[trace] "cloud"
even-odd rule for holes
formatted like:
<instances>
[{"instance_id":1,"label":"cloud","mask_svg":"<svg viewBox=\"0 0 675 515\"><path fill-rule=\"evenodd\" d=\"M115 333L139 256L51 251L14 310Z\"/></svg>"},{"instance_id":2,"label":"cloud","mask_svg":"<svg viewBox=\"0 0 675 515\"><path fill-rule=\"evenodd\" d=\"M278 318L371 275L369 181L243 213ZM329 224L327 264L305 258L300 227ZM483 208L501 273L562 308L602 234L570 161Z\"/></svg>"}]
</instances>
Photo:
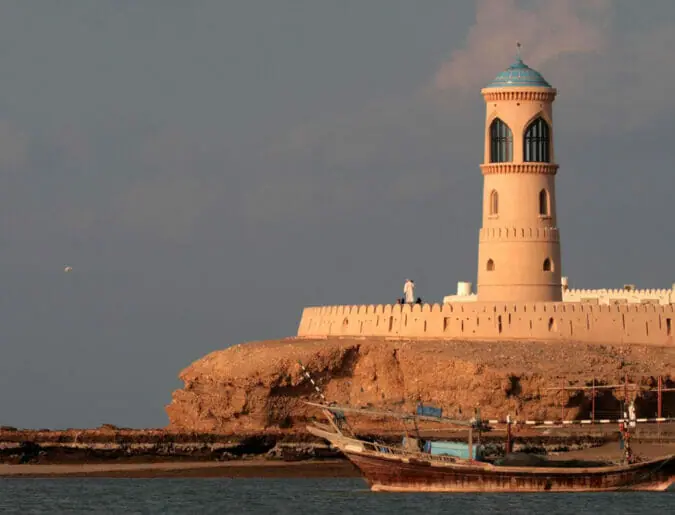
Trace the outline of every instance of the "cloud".
<instances>
[{"instance_id":1,"label":"cloud","mask_svg":"<svg viewBox=\"0 0 675 515\"><path fill-rule=\"evenodd\" d=\"M468 30L464 43L426 77L419 77L419 86L407 94L377 99L335 116L330 115L290 129L262 154L284 173L252 185L247 197L259 217L302 216L303 212L349 213L354 203L429 198L441 189L457 186L466 176L454 172L479 164L482 148L480 137L484 109L478 91L514 60L517 41L521 42L524 61L541 72L559 91L556 107L556 126L567 143L581 142L600 135L605 138L639 130L672 112L669 86L675 78L675 26L664 16L646 25L623 24L612 0L540 0L533 2L510 0L477 0L475 22ZM451 169L436 173L451 164ZM625 10L620 15L631 17Z\"/></svg>"},{"instance_id":2,"label":"cloud","mask_svg":"<svg viewBox=\"0 0 675 515\"><path fill-rule=\"evenodd\" d=\"M361 167L382 159L382 149L390 144L390 130L416 131L421 129L412 122L422 106L416 104L416 100L408 96L381 98L373 101L359 110L325 117L292 128L265 151L266 155L269 159L287 158L300 155L311 156L314 160L331 163L333 165L347 168L357 165ZM357 126L358 132L352 131Z\"/></svg>"},{"instance_id":3,"label":"cloud","mask_svg":"<svg viewBox=\"0 0 675 515\"><path fill-rule=\"evenodd\" d=\"M534 8L529 9L520 6L516 0L477 0L476 5L476 23L470 28L464 48L452 52L450 59L441 65L433 80L436 90L443 91L450 89L473 92L482 87L499 71L505 68L504 64L512 61L516 51L516 41L522 44L527 63L534 67L539 67L560 56L579 54L601 54L606 51L609 41L609 27L612 11L610 0L543 0L536 3Z\"/></svg>"},{"instance_id":4,"label":"cloud","mask_svg":"<svg viewBox=\"0 0 675 515\"><path fill-rule=\"evenodd\" d=\"M477 0L476 5L476 23L469 29L463 48L454 51L448 60L441 63L431 77L420 77L418 88L406 95L377 99L368 105L356 107L352 112L290 129L273 151L287 155L304 156L312 155L314 160L336 166L351 167L400 163L403 152L410 155L412 148L438 150L437 144L456 145L457 149L466 147L468 132L457 130L469 121L474 122L480 106L478 91L514 59L517 40L523 44L527 62L536 67L555 61L560 57L599 56L607 52L611 40L608 28L612 18L612 3L608 0L541 0L528 9L515 0ZM462 94L472 95L473 101L468 102Z\"/></svg>"},{"instance_id":5,"label":"cloud","mask_svg":"<svg viewBox=\"0 0 675 515\"><path fill-rule=\"evenodd\" d=\"M141 160L146 167L164 172L179 173L188 173L193 169L200 149L195 137L178 128L172 127L164 127L148 139L141 151Z\"/></svg>"},{"instance_id":6,"label":"cloud","mask_svg":"<svg viewBox=\"0 0 675 515\"><path fill-rule=\"evenodd\" d=\"M164 128L147 139L139 152L140 161L145 171L140 179L133 179L131 185L113 201L113 208L118 222L135 231L171 240L182 240L189 237L202 215L211 208L223 193L222 184L207 173L223 157L207 145L198 136L175 128ZM207 161L211 162L209 167Z\"/></svg>"},{"instance_id":7,"label":"cloud","mask_svg":"<svg viewBox=\"0 0 675 515\"><path fill-rule=\"evenodd\" d=\"M274 169L274 173L265 173L264 180L253 181L241 199L246 214L260 221L273 221L282 216L301 218L309 212L321 213L325 216L347 216L351 213L359 213L357 206L375 202L386 204L405 202L428 197L456 182L461 177L451 171L442 170L438 163L453 151L447 142L453 130L451 118L438 119L436 107L423 96L415 93L405 97L390 97L373 102L362 110L322 119L295 127L261 152L259 168L265 170Z\"/></svg>"},{"instance_id":8,"label":"cloud","mask_svg":"<svg viewBox=\"0 0 675 515\"><path fill-rule=\"evenodd\" d=\"M137 182L115 201L118 218L124 225L138 232L146 232L166 239L178 241L187 238L204 212L213 206L219 197L218 190L209 181L187 176L171 175L169 176L160 176Z\"/></svg>"},{"instance_id":9,"label":"cloud","mask_svg":"<svg viewBox=\"0 0 675 515\"><path fill-rule=\"evenodd\" d=\"M92 151L87 134L82 130L73 126L65 126L56 131L53 137L53 142L55 147L59 153L59 157L66 163L76 166L80 166L84 165L90 161L92 156Z\"/></svg>"},{"instance_id":10,"label":"cloud","mask_svg":"<svg viewBox=\"0 0 675 515\"><path fill-rule=\"evenodd\" d=\"M618 24L614 4L608 0L542 0L529 6L515 0L477 0L476 5L476 22L469 30L464 47L451 53L450 58L439 66L428 93L442 107L447 107L447 99L463 94L473 94L486 84L514 58L516 41L522 42L523 61L542 73L559 91L556 116L563 126L575 127L574 137L586 138L601 133L621 133L640 129L672 111L669 86L675 78L675 54L670 50L675 43L675 25L666 17L652 21L651 26L637 25L624 28Z\"/></svg>"},{"instance_id":11,"label":"cloud","mask_svg":"<svg viewBox=\"0 0 675 515\"><path fill-rule=\"evenodd\" d=\"M26 133L18 128L9 121L0 120L0 172L13 172L23 168L28 159L28 151L29 139Z\"/></svg>"},{"instance_id":12,"label":"cloud","mask_svg":"<svg viewBox=\"0 0 675 515\"><path fill-rule=\"evenodd\" d=\"M604 59L597 59L584 70L585 74L578 82L574 91L575 99L586 93L586 104L594 107L592 114L605 122L600 126L604 130L627 132L641 129L650 125L657 120L672 116L673 110L671 85L675 79L675 53L671 52L675 44L675 23L665 21L643 31L624 34L622 38L616 37L612 40L613 52Z\"/></svg>"}]
</instances>

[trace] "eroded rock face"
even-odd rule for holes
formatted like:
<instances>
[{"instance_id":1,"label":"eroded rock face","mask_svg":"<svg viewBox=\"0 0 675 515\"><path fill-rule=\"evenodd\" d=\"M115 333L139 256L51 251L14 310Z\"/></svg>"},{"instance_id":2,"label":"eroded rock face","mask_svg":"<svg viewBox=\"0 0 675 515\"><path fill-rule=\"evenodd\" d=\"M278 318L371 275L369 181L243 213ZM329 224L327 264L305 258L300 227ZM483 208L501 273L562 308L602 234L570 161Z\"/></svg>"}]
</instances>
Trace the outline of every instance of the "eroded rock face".
<instances>
[{"instance_id":1,"label":"eroded rock face","mask_svg":"<svg viewBox=\"0 0 675 515\"><path fill-rule=\"evenodd\" d=\"M412 411L418 400L443 407L446 414L469 419L475 407L480 406L483 418L502 418L509 414L524 418L560 418L562 397L558 391L546 389L562 384L589 384L595 377L597 384L622 384L626 373L630 381L653 387L659 374L667 385L675 372L675 348L647 346L611 346L574 343L494 342L440 342L331 339L325 340L289 339L241 344L209 354L183 370L180 375L186 386L175 392L167 411L170 420L169 429L217 432L257 431L267 429L302 429L310 417L319 415L316 409L306 406L302 401L319 399L312 385L303 374L299 362L304 364L329 401L356 406L384 407L400 411ZM565 393L565 418L587 417L590 408L590 395ZM618 411L623 391L601 393L596 401L596 410L605 416ZM637 401L639 416L656 416L656 394L642 394ZM668 392L664 396L664 412L675 412L675 396ZM374 428L382 423L370 420Z\"/></svg>"}]
</instances>

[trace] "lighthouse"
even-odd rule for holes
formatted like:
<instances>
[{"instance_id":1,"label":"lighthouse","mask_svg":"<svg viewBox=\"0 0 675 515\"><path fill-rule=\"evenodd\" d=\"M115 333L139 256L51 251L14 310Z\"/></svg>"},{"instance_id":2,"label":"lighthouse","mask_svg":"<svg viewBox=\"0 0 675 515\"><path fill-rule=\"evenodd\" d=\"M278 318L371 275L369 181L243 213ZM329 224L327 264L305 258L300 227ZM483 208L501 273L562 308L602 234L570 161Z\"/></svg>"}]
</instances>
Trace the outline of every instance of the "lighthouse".
<instances>
[{"instance_id":1,"label":"lighthouse","mask_svg":"<svg viewBox=\"0 0 675 515\"><path fill-rule=\"evenodd\" d=\"M517 302L562 301L560 238L556 220L555 178L559 167L555 161L552 105L557 92L540 73L524 64L519 52L512 65L502 72L486 87L481 90L486 106L484 157L481 169L483 177L482 225L479 236L477 287L477 301L482 302Z\"/></svg>"}]
</instances>

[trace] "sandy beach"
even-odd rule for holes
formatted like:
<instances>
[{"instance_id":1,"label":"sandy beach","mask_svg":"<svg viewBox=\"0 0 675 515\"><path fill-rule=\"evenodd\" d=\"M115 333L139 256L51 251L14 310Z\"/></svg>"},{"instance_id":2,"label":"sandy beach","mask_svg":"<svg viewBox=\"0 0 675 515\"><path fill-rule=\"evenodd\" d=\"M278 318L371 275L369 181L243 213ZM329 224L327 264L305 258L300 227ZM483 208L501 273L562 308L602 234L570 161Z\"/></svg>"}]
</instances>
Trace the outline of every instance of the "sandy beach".
<instances>
[{"instance_id":1,"label":"sandy beach","mask_svg":"<svg viewBox=\"0 0 675 515\"><path fill-rule=\"evenodd\" d=\"M618 442L609 442L598 447L587 449L560 453L554 456L550 456L551 459L560 459L564 460L571 459L578 459L617 460L621 459L623 452L620 448ZM675 455L675 443L659 443L635 442L631 445L634 455L649 459L670 455Z\"/></svg>"},{"instance_id":2,"label":"sandy beach","mask_svg":"<svg viewBox=\"0 0 675 515\"><path fill-rule=\"evenodd\" d=\"M280 477L287 478L360 477L359 472L346 460L323 460L285 461L259 460L206 461L139 462L115 463L43 464L0 464L0 477L102 477L135 478L189 477L198 478L269 478ZM616 460L621 458L621 451L615 441L595 448L562 453L549 457L553 459L589 459ZM636 454L645 458L651 458L675 453L675 444L634 443L633 447Z\"/></svg>"},{"instance_id":3,"label":"sandy beach","mask_svg":"<svg viewBox=\"0 0 675 515\"><path fill-rule=\"evenodd\" d=\"M359 477L358 471L346 460L305 461L292 462L252 460L239 460L224 462L174 462L152 463L107 463L85 464L26 464L16 465L0 464L0 477L109 477L132 478L188 477L260 478L281 477L287 478L302 477Z\"/></svg>"}]
</instances>

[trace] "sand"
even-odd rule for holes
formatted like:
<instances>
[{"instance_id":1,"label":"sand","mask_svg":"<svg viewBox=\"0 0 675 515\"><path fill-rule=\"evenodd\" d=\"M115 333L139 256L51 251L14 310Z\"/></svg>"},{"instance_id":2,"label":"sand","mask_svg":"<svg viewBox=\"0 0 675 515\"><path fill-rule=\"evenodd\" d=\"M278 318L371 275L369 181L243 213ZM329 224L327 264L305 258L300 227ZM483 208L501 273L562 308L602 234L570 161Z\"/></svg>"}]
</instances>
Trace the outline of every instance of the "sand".
<instances>
[{"instance_id":1,"label":"sand","mask_svg":"<svg viewBox=\"0 0 675 515\"><path fill-rule=\"evenodd\" d=\"M360 477L358 470L347 460L336 459L334 460L278 461L264 460L235 460L223 462L202 461L188 462L183 461L171 462L52 464L22 464L18 465L0 464L0 477L46 478L65 477L152 478L315 478L329 477L333 478ZM622 453L617 442L611 442L598 447L583 450L560 453L549 457L553 459L586 459L615 460L620 459ZM635 442L633 446L635 454L648 459L666 455L675 454L675 443L659 443Z\"/></svg>"},{"instance_id":2,"label":"sand","mask_svg":"<svg viewBox=\"0 0 675 515\"><path fill-rule=\"evenodd\" d=\"M578 459L617 460L621 458L623 454L618 442L610 442L601 446L588 449L560 453L554 456L550 456L551 459L560 459L565 460ZM633 453L638 456L649 459L670 455L675 455L675 444L671 443L641 443L634 442L632 445Z\"/></svg>"},{"instance_id":3,"label":"sand","mask_svg":"<svg viewBox=\"0 0 675 515\"><path fill-rule=\"evenodd\" d=\"M263 478L278 477L290 478L305 477L311 478L322 477L360 477L358 471L346 460L301 461L295 462L281 462L256 460L234 461L224 462L128 463L66 464L26 464L16 465L0 464L0 477L108 477L139 478L184 477Z\"/></svg>"}]
</instances>

